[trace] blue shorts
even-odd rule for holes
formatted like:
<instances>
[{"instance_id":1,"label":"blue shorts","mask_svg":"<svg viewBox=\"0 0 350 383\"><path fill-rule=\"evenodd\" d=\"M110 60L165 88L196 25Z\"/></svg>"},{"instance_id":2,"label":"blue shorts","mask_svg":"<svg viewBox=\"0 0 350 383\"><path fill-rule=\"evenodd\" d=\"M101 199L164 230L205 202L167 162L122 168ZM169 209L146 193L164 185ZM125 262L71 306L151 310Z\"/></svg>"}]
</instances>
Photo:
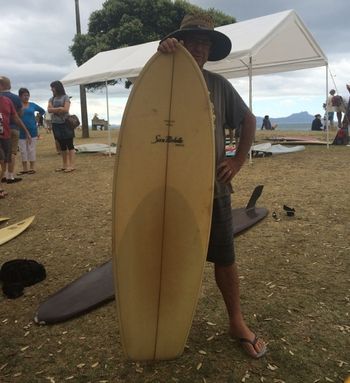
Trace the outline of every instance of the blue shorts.
<instances>
[{"instance_id":1,"label":"blue shorts","mask_svg":"<svg viewBox=\"0 0 350 383\"><path fill-rule=\"evenodd\" d=\"M212 219L210 236L207 257L207 261L212 262L221 266L227 266L232 265L235 261L233 231L233 225L231 201L231 195L226 196L214 199L212 215Z\"/></svg>"}]
</instances>

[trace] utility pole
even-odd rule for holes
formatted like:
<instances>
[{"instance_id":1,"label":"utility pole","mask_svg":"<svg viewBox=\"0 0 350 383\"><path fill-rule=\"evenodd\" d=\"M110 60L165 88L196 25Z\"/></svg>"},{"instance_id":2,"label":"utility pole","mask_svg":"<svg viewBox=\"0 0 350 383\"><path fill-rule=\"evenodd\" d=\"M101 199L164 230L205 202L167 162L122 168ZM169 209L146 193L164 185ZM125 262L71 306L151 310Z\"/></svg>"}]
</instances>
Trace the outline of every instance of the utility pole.
<instances>
[{"instance_id":1,"label":"utility pole","mask_svg":"<svg viewBox=\"0 0 350 383\"><path fill-rule=\"evenodd\" d=\"M80 95L81 113L82 135L83 138L89 138L88 116L87 113L86 91L84 85L79 85L80 91ZM80 15L79 8L79 0L75 0L75 4L76 24L76 29L77 35L80 35L81 33Z\"/></svg>"}]
</instances>

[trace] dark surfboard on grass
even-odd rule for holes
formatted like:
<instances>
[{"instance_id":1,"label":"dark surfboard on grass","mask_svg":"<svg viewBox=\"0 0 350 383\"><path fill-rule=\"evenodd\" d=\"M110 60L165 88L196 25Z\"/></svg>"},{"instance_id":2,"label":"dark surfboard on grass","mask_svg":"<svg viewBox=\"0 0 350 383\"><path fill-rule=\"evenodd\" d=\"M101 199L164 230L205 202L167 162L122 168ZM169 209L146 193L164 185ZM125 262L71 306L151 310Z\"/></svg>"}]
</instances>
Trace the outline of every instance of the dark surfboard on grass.
<instances>
[{"instance_id":1,"label":"dark surfboard on grass","mask_svg":"<svg viewBox=\"0 0 350 383\"><path fill-rule=\"evenodd\" d=\"M265 218L268 213L268 209L261 207L256 207L256 203L261 194L263 189L263 185L258 185L254 190L246 206L247 207L232 209L233 219L233 223L234 227L233 234L237 235L241 233L250 228L264 218Z\"/></svg>"},{"instance_id":2,"label":"dark surfboard on grass","mask_svg":"<svg viewBox=\"0 0 350 383\"><path fill-rule=\"evenodd\" d=\"M62 322L90 311L114 299L114 284L112 266L111 260L94 269L86 273L52 295L46 300L40 304L33 320L39 324L50 324Z\"/></svg>"},{"instance_id":3,"label":"dark surfboard on grass","mask_svg":"<svg viewBox=\"0 0 350 383\"><path fill-rule=\"evenodd\" d=\"M102 305L115 299L115 292L112 265L112 261L108 261L95 269L85 274L57 292L40 304L34 319L37 324L52 324L62 322L86 313ZM233 215L234 227L233 235L235 236L250 228L267 216L268 210L262 207L256 207L256 203L261 194L263 189L263 185L259 185L254 190L246 207L233 209L232 211Z\"/></svg>"}]
</instances>

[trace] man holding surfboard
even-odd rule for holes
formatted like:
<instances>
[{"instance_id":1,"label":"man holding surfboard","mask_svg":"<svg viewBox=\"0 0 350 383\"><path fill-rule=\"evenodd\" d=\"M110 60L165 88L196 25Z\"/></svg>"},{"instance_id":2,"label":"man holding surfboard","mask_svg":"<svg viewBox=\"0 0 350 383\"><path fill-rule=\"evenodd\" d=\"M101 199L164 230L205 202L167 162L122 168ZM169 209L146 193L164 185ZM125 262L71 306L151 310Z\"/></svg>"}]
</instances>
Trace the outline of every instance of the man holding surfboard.
<instances>
[{"instance_id":1,"label":"man holding surfboard","mask_svg":"<svg viewBox=\"0 0 350 383\"><path fill-rule=\"evenodd\" d=\"M243 318L240 306L238 273L234 255L231 198L232 189L231 182L242 166L245 161L254 137L256 126L255 118L232 85L223 77L205 70L203 65L208 61L217 61L226 57L231 52L231 40L221 32L215 31L213 22L209 15L202 14L185 16L179 29L166 36L160 43L158 50L163 53L174 53L180 43L184 45L201 69L209 91L211 101L214 105L216 160L217 168L211 229L207 260L214 263L216 281L225 301L229 317L229 330L231 337L238 338L245 352L253 358L259 358L266 353L266 344L249 329ZM234 157L226 158L225 153L225 130L227 126L240 131L240 140Z\"/></svg>"}]
</instances>

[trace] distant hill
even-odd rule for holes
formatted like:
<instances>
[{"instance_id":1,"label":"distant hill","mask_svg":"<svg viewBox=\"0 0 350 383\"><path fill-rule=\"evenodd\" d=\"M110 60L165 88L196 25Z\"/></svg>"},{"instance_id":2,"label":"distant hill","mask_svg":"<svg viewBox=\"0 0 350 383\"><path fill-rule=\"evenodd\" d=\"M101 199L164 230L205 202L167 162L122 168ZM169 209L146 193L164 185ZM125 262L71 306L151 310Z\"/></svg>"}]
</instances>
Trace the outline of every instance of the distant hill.
<instances>
[{"instance_id":1,"label":"distant hill","mask_svg":"<svg viewBox=\"0 0 350 383\"><path fill-rule=\"evenodd\" d=\"M314 116L310 114L306 111L303 111L298 113L294 113L289 116L285 117L274 118L273 116L270 116L270 120L272 124L311 124L314 118ZM257 119L257 127L261 126L263 119L263 117L256 117Z\"/></svg>"}]
</instances>

